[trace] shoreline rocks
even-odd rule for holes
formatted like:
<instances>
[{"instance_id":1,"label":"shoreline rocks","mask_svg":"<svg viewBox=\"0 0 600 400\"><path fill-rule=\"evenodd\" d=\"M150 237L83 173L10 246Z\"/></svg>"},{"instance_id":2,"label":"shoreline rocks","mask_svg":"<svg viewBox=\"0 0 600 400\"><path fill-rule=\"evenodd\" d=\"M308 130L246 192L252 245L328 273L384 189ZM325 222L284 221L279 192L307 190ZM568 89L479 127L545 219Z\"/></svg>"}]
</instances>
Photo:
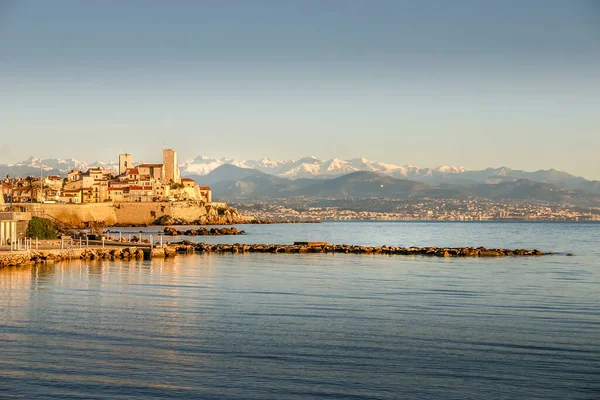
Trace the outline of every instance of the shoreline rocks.
<instances>
[{"instance_id":1,"label":"shoreline rocks","mask_svg":"<svg viewBox=\"0 0 600 400\"><path fill-rule=\"evenodd\" d=\"M236 254L257 253L280 254L303 254L308 253L337 254L422 256L447 258L452 257L476 257L481 258L504 257L524 257L550 255L555 253L545 253L535 249L515 249L472 247L447 248L439 247L413 247L371 246L312 244L225 244L194 243L189 241L184 241L176 243L167 243L162 246L126 247L116 247L58 250L45 250L21 252L0 252L0 267L32 264L53 263L72 259L89 260L149 260L155 258L168 258L180 254L191 254L195 253L204 254Z\"/></svg>"},{"instance_id":2,"label":"shoreline rocks","mask_svg":"<svg viewBox=\"0 0 600 400\"><path fill-rule=\"evenodd\" d=\"M168 236L209 236L232 235L242 235L246 233L242 229L241 231L234 227L228 228L213 228L209 229L202 227L195 229L186 230L184 231L178 230L172 227L165 227L163 231L163 235Z\"/></svg>"},{"instance_id":3,"label":"shoreline rocks","mask_svg":"<svg viewBox=\"0 0 600 400\"><path fill-rule=\"evenodd\" d=\"M270 220L266 219L268 220L253 220L246 222L243 223L245 224L318 224L323 222L319 220Z\"/></svg>"},{"instance_id":4,"label":"shoreline rocks","mask_svg":"<svg viewBox=\"0 0 600 400\"><path fill-rule=\"evenodd\" d=\"M240 218L242 219L233 219L229 218L224 221L219 219L215 220L202 220L200 219L192 221L180 218L174 218L164 215L154 221L152 225L159 226L179 225L180 226L197 226L225 225L236 224L234 225L259 224L306 224L321 223L321 221L315 220L286 220L254 219ZM142 224L138 226L149 226L149 224ZM113 226L120 226L118 223Z\"/></svg>"},{"instance_id":5,"label":"shoreline rocks","mask_svg":"<svg viewBox=\"0 0 600 400\"><path fill-rule=\"evenodd\" d=\"M371 246L361 246L344 244L340 245L330 245L326 244L320 245L296 244L292 245L280 244L254 244L250 245L238 244L215 244L183 242L179 244L171 244L178 247L178 251L204 253L297 253L332 253L355 254L371 254L392 255L446 257L494 257L517 256L535 256L550 255L554 253L545 253L535 249L514 249L494 248L490 249L483 247L474 248L470 247L453 248L429 247L405 247Z\"/></svg>"}]
</instances>

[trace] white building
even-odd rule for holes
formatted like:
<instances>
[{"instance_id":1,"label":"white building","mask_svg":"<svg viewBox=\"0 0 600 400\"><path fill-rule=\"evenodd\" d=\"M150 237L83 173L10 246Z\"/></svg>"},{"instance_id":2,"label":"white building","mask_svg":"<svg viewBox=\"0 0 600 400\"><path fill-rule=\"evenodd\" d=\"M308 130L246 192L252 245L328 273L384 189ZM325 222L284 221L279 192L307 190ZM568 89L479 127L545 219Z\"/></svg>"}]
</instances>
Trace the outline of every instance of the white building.
<instances>
[{"instance_id":1,"label":"white building","mask_svg":"<svg viewBox=\"0 0 600 400\"><path fill-rule=\"evenodd\" d=\"M13 243L20 239L25 238L25 234L28 224L31 219L31 213L25 212L0 212L0 245L5 245L11 242Z\"/></svg>"}]
</instances>

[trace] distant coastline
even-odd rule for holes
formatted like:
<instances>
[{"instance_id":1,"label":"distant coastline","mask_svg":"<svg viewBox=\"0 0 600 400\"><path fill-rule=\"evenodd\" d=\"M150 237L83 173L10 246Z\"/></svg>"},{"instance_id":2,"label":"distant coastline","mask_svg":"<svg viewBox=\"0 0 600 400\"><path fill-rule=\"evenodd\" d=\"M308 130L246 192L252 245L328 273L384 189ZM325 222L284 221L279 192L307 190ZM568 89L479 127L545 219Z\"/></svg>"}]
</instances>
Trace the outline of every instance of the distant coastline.
<instances>
[{"instance_id":1,"label":"distant coastline","mask_svg":"<svg viewBox=\"0 0 600 400\"><path fill-rule=\"evenodd\" d=\"M335 220L331 219L329 220L322 220L321 223L355 223L359 222L372 223L408 223L406 222L415 223L474 223L472 224L481 223L555 223L592 224L600 224L600 220L562 220L540 219L496 219L474 220L446 220L424 219L413 219L381 220Z\"/></svg>"}]
</instances>

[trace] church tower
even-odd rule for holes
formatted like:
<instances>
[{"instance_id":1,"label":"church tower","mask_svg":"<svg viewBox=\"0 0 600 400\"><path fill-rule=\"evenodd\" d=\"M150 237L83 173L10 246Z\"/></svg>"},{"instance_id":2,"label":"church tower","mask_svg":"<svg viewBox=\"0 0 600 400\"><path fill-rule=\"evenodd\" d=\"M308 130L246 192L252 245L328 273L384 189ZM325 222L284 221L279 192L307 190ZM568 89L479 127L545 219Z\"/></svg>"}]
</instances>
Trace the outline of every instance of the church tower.
<instances>
[{"instance_id":1,"label":"church tower","mask_svg":"<svg viewBox=\"0 0 600 400\"><path fill-rule=\"evenodd\" d=\"M176 151L172 149L163 149L163 160L165 175L165 181L168 183L172 181L175 183L181 183L180 172L179 170Z\"/></svg>"},{"instance_id":2,"label":"church tower","mask_svg":"<svg viewBox=\"0 0 600 400\"><path fill-rule=\"evenodd\" d=\"M132 168L133 167L132 158L131 154L124 153L119 155L119 175L123 174L128 168Z\"/></svg>"}]
</instances>

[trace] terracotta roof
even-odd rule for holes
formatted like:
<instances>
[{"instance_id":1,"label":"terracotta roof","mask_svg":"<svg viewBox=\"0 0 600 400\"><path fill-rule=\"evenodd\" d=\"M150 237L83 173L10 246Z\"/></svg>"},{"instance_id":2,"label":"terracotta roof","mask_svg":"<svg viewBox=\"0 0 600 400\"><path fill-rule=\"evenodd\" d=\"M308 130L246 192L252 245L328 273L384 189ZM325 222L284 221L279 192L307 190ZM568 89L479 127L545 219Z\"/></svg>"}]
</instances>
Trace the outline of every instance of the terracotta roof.
<instances>
[{"instance_id":1,"label":"terracotta roof","mask_svg":"<svg viewBox=\"0 0 600 400\"><path fill-rule=\"evenodd\" d=\"M183 181L190 182L188 181L194 182L194 180L189 178L181 178L182 183Z\"/></svg>"},{"instance_id":2,"label":"terracotta roof","mask_svg":"<svg viewBox=\"0 0 600 400\"><path fill-rule=\"evenodd\" d=\"M136 168L128 168L125 173L128 175L139 175L139 170Z\"/></svg>"},{"instance_id":3,"label":"terracotta roof","mask_svg":"<svg viewBox=\"0 0 600 400\"><path fill-rule=\"evenodd\" d=\"M210 190L210 187L208 186L200 186L199 189L202 190Z\"/></svg>"},{"instance_id":4,"label":"terracotta roof","mask_svg":"<svg viewBox=\"0 0 600 400\"><path fill-rule=\"evenodd\" d=\"M141 164L136 166L136 168L143 167L147 167L145 168L151 167L149 168L163 167L163 164L155 164L147 163L145 164Z\"/></svg>"}]
</instances>

